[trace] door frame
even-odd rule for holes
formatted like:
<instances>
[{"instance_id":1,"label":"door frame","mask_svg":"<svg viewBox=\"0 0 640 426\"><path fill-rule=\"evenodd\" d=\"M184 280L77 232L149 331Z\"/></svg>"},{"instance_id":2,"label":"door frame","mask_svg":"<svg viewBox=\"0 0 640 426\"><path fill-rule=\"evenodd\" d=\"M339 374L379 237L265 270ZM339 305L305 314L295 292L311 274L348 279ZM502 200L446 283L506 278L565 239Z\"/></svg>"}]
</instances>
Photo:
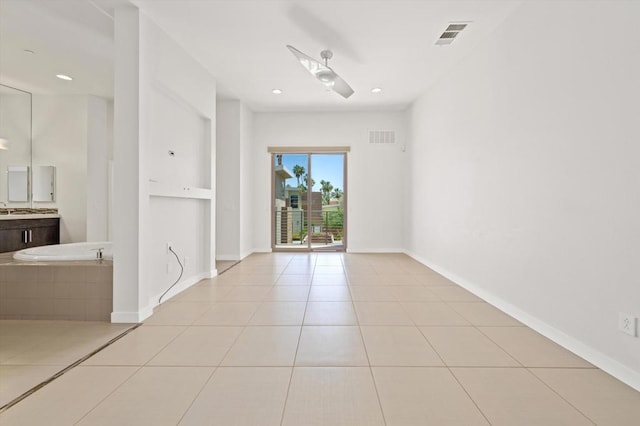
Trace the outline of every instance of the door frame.
<instances>
[{"instance_id":1,"label":"door frame","mask_svg":"<svg viewBox=\"0 0 640 426\"><path fill-rule=\"evenodd\" d=\"M271 248L273 252L298 252L307 253L312 252L331 251L346 252L348 240L348 174L348 154L350 151L350 146L329 146L325 147L311 146L269 146L267 150L269 154L270 162L270 183L271 189L270 230ZM311 160L311 155L316 154L343 154L343 229L342 246L339 248L321 248L323 247L312 248L310 238L306 248L297 248L293 249L284 247L276 247L275 234L275 159L276 155L292 154L308 155L308 169L307 173L308 177L307 186L310 194L311 190L310 184L312 179ZM310 226L311 220L311 209L307 207L307 226ZM307 200L309 206L311 205L310 200Z\"/></svg>"}]
</instances>

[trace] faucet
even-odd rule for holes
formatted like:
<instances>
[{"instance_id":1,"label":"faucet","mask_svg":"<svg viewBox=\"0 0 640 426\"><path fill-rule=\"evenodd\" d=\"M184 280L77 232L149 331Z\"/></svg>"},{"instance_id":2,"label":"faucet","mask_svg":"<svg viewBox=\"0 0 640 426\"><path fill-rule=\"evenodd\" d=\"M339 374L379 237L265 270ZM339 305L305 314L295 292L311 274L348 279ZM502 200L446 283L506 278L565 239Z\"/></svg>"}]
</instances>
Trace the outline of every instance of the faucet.
<instances>
[{"instance_id":1,"label":"faucet","mask_svg":"<svg viewBox=\"0 0 640 426\"><path fill-rule=\"evenodd\" d=\"M94 249L92 250L96 251L96 261L97 259L100 263L102 261L103 257L103 253L104 247L99 247L101 248Z\"/></svg>"}]
</instances>

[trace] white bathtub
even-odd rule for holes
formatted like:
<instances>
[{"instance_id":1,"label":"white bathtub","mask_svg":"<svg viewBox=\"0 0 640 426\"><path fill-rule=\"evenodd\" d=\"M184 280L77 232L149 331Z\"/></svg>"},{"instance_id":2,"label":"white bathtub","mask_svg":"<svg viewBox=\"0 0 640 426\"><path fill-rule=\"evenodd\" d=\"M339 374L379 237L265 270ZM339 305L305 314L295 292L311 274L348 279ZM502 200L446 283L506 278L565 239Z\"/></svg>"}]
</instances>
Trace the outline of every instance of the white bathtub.
<instances>
[{"instance_id":1,"label":"white bathtub","mask_svg":"<svg viewBox=\"0 0 640 426\"><path fill-rule=\"evenodd\" d=\"M65 261L88 260L97 260L97 250L102 248L103 259L113 260L112 242L84 242L82 243L74 243L44 246L37 247L21 250L15 253L13 257L17 260L28 261Z\"/></svg>"}]
</instances>

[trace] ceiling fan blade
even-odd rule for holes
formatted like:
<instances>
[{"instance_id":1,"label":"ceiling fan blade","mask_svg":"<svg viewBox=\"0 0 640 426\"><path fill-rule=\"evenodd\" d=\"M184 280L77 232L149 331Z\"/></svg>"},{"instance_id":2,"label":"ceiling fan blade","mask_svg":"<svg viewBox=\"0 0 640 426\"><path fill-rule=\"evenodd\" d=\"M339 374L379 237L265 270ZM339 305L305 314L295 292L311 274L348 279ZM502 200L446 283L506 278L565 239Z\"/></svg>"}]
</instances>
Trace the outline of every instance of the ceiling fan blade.
<instances>
[{"instance_id":1,"label":"ceiling fan blade","mask_svg":"<svg viewBox=\"0 0 640 426\"><path fill-rule=\"evenodd\" d=\"M307 69L311 74L315 76L322 71L328 70L330 69L320 62L310 57L302 52L291 46L287 44L287 47L296 57L305 69Z\"/></svg>"},{"instance_id":2,"label":"ceiling fan blade","mask_svg":"<svg viewBox=\"0 0 640 426\"><path fill-rule=\"evenodd\" d=\"M355 91L332 69L321 62L316 60L293 47L294 46L287 45L287 47L296 57L302 65L307 70L326 87L346 98L350 97Z\"/></svg>"},{"instance_id":3,"label":"ceiling fan blade","mask_svg":"<svg viewBox=\"0 0 640 426\"><path fill-rule=\"evenodd\" d=\"M335 74L334 83L331 89L345 98L349 98L355 91L347 84L345 80L340 77L339 75Z\"/></svg>"}]
</instances>

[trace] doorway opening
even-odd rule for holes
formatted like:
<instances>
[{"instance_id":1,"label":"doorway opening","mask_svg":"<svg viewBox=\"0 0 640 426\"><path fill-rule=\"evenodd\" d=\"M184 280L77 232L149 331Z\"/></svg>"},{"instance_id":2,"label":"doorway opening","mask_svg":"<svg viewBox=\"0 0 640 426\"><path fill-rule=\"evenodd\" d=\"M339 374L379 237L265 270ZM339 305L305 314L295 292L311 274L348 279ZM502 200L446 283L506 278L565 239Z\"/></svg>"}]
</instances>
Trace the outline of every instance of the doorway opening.
<instances>
[{"instance_id":1,"label":"doorway opening","mask_svg":"<svg viewBox=\"0 0 640 426\"><path fill-rule=\"evenodd\" d=\"M276 251L346 251L346 215L347 193L346 189L347 165L347 149L342 151L320 152L303 148L299 150L272 151L272 249Z\"/></svg>"}]
</instances>

